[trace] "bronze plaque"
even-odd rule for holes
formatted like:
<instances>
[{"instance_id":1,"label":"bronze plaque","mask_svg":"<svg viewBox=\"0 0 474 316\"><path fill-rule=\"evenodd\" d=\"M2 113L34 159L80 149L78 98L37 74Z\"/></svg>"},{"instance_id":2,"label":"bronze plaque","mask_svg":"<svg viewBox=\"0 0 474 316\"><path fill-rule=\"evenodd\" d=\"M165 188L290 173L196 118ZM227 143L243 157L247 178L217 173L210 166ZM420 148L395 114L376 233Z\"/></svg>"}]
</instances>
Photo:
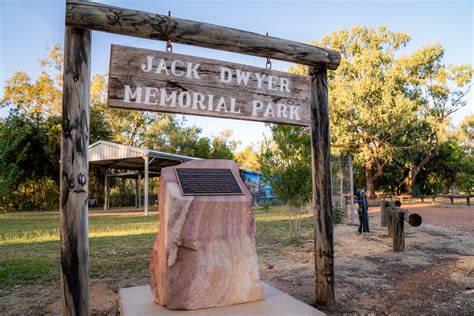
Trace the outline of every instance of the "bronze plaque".
<instances>
[{"instance_id":1,"label":"bronze plaque","mask_svg":"<svg viewBox=\"0 0 474 316\"><path fill-rule=\"evenodd\" d=\"M175 168L182 195L239 195L243 194L241 189L231 170L232 169L214 169L192 168Z\"/></svg>"}]
</instances>

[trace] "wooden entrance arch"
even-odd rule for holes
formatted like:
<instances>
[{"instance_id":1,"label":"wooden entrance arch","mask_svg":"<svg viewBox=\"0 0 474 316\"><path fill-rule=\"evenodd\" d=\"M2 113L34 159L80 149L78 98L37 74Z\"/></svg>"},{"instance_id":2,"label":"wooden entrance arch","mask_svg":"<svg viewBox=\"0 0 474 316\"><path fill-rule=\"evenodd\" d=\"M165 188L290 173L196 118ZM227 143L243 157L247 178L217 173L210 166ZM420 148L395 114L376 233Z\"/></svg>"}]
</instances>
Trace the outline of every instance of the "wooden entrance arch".
<instances>
[{"instance_id":1,"label":"wooden entrance arch","mask_svg":"<svg viewBox=\"0 0 474 316\"><path fill-rule=\"evenodd\" d=\"M312 170L315 246L315 297L319 304L334 304L334 262L330 162L330 149L327 71L336 69L340 62L340 54L332 50L235 29L145 12L90 2L68 1L66 5L66 29L65 36L61 155L60 182L61 187L60 206L61 266L61 298L63 315L90 315L89 302L88 220L88 193L89 97L91 69L91 31L99 31L198 46L298 63L309 66L311 79L310 122L312 145Z\"/></svg>"}]
</instances>

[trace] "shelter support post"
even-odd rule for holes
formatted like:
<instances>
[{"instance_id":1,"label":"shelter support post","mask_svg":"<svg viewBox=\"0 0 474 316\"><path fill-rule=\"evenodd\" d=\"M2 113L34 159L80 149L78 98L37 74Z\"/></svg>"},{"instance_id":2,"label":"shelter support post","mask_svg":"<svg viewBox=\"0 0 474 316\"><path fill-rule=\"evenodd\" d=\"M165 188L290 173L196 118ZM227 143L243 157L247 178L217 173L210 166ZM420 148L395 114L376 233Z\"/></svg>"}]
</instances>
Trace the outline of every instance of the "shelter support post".
<instances>
[{"instance_id":1,"label":"shelter support post","mask_svg":"<svg viewBox=\"0 0 474 316\"><path fill-rule=\"evenodd\" d=\"M148 155L144 157L144 211L145 215L148 215L149 197L148 198L149 186L149 159Z\"/></svg>"},{"instance_id":2,"label":"shelter support post","mask_svg":"<svg viewBox=\"0 0 474 316\"><path fill-rule=\"evenodd\" d=\"M317 304L326 305L335 303L334 280L334 261L333 238L333 223L331 185L330 138L329 127L328 89L327 82L327 70L311 67L310 74L312 80L311 87L311 119L310 123L312 147L312 190L313 194L312 205L314 212L315 282L316 284L315 293Z\"/></svg>"},{"instance_id":3,"label":"shelter support post","mask_svg":"<svg viewBox=\"0 0 474 316\"><path fill-rule=\"evenodd\" d=\"M139 185L138 174L137 177L135 180L135 208L138 208L139 206Z\"/></svg>"},{"instance_id":4,"label":"shelter support post","mask_svg":"<svg viewBox=\"0 0 474 316\"><path fill-rule=\"evenodd\" d=\"M140 209L142 205L141 204L141 173L139 170L138 175L138 208Z\"/></svg>"},{"instance_id":5,"label":"shelter support post","mask_svg":"<svg viewBox=\"0 0 474 316\"><path fill-rule=\"evenodd\" d=\"M108 189L108 169L105 169L104 189L104 211L107 212L109 204Z\"/></svg>"},{"instance_id":6,"label":"shelter support post","mask_svg":"<svg viewBox=\"0 0 474 316\"><path fill-rule=\"evenodd\" d=\"M88 187L89 183L88 164L89 127L90 110L89 106L90 88L90 81L91 31L72 27L65 28L62 115L61 153L60 163L60 234L61 256L60 260L61 282L61 315L90 315L89 296L88 225Z\"/></svg>"}]
</instances>

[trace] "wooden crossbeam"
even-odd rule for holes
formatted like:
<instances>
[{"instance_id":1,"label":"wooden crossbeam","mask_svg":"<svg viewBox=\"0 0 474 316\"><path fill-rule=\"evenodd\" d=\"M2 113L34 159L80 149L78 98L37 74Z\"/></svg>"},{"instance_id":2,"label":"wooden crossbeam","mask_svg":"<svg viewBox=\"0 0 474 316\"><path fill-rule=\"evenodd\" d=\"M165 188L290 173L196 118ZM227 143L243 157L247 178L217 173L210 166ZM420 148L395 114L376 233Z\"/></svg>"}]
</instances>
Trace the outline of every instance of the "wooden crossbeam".
<instances>
[{"instance_id":1,"label":"wooden crossbeam","mask_svg":"<svg viewBox=\"0 0 474 316\"><path fill-rule=\"evenodd\" d=\"M319 68L335 70L339 65L341 58L340 53L334 50L274 37L236 29L163 15L91 2L68 1L66 7L66 25L74 27L144 38L192 45L263 57L268 57L289 62L294 62Z\"/></svg>"}]
</instances>

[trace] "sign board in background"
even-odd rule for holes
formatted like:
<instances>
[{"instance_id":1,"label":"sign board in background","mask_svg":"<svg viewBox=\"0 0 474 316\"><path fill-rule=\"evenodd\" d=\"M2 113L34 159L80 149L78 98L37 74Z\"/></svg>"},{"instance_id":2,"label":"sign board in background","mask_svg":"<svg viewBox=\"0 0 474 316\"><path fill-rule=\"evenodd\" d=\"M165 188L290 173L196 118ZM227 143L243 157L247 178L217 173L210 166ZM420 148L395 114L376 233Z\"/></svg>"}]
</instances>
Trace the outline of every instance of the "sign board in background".
<instances>
[{"instance_id":1,"label":"sign board in background","mask_svg":"<svg viewBox=\"0 0 474 316\"><path fill-rule=\"evenodd\" d=\"M261 68L172 53L122 46L112 45L109 73L108 103L110 107L217 117L298 125L309 126L310 77L292 74Z\"/></svg>"}]
</instances>

